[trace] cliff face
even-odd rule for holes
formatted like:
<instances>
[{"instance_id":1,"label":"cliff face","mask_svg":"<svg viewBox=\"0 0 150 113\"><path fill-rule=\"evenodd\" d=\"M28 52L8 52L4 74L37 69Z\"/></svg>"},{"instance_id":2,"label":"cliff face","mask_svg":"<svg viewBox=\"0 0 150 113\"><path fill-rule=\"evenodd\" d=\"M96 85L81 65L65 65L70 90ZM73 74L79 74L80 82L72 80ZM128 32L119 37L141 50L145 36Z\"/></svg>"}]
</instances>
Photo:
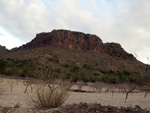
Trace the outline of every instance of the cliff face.
<instances>
[{"instance_id":1,"label":"cliff face","mask_svg":"<svg viewBox=\"0 0 150 113\"><path fill-rule=\"evenodd\" d=\"M7 52L7 50L5 46L1 46L0 44L0 55L2 55Z\"/></svg>"},{"instance_id":2,"label":"cliff face","mask_svg":"<svg viewBox=\"0 0 150 113\"><path fill-rule=\"evenodd\" d=\"M97 52L106 54L114 57L126 58L124 59L130 58L130 59L134 58L133 55L129 54L126 52L124 50L120 45L121 44L113 43L108 43L104 44L100 38L95 35L86 34L79 32L74 32L67 30L54 30L51 32L47 33L43 33L37 34L35 38L30 42L27 44L22 46L21 48L26 49L35 48L43 46L52 46L56 47L72 49L79 50L84 50Z\"/></svg>"},{"instance_id":3,"label":"cliff face","mask_svg":"<svg viewBox=\"0 0 150 113\"><path fill-rule=\"evenodd\" d=\"M105 53L111 56L117 56L118 57L127 59L127 58L131 59L135 59L133 55L128 53L122 48L120 44L114 43L106 43L105 45L104 43L105 49Z\"/></svg>"}]
</instances>

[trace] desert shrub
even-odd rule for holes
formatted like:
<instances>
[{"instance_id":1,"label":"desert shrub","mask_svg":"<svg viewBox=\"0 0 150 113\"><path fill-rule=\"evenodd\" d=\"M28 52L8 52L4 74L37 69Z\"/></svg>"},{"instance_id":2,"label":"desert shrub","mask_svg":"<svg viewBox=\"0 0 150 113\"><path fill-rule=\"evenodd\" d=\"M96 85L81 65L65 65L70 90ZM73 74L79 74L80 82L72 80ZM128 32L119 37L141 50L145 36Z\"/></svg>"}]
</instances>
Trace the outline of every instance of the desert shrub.
<instances>
[{"instance_id":1,"label":"desert shrub","mask_svg":"<svg viewBox=\"0 0 150 113\"><path fill-rule=\"evenodd\" d=\"M0 73L4 73L4 71L6 66L6 62L2 59L0 59Z\"/></svg>"},{"instance_id":2,"label":"desert shrub","mask_svg":"<svg viewBox=\"0 0 150 113\"><path fill-rule=\"evenodd\" d=\"M21 107L22 106L18 103L14 105L14 109L15 107L16 109Z\"/></svg>"},{"instance_id":3,"label":"desert shrub","mask_svg":"<svg viewBox=\"0 0 150 113\"><path fill-rule=\"evenodd\" d=\"M70 82L64 82L63 78L60 78L59 83L57 79L57 83L55 77L49 73L49 72L48 70L45 74L45 77L47 78L42 78L42 79L46 85L47 86L42 85L39 87L38 88L36 92L36 98L32 100L35 106L39 108L55 108L61 106L66 100L69 94L68 91L70 88Z\"/></svg>"},{"instance_id":4,"label":"desert shrub","mask_svg":"<svg viewBox=\"0 0 150 113\"><path fill-rule=\"evenodd\" d=\"M119 76L122 75L127 76L131 75L131 72L129 72L125 70L121 71L117 71L109 70L109 71L98 69L98 72L99 70L102 74L107 75L115 75Z\"/></svg>"},{"instance_id":5,"label":"desert shrub","mask_svg":"<svg viewBox=\"0 0 150 113\"><path fill-rule=\"evenodd\" d=\"M9 76L13 74L13 70L12 67L7 67L4 72L4 74L9 75Z\"/></svg>"},{"instance_id":6,"label":"desert shrub","mask_svg":"<svg viewBox=\"0 0 150 113\"><path fill-rule=\"evenodd\" d=\"M83 67L89 70L91 69L91 66L87 64L84 64Z\"/></svg>"},{"instance_id":7,"label":"desert shrub","mask_svg":"<svg viewBox=\"0 0 150 113\"><path fill-rule=\"evenodd\" d=\"M73 73L75 72L71 72L67 74L66 78L69 79L67 78L72 78L72 82L77 82L75 81L81 80L81 75L83 75L84 77L85 73L79 72Z\"/></svg>"},{"instance_id":8,"label":"desert shrub","mask_svg":"<svg viewBox=\"0 0 150 113\"><path fill-rule=\"evenodd\" d=\"M0 73L3 74L11 76L11 75L15 75L23 77L28 76L33 76L33 70L34 66L32 64L31 60L26 60L12 59L9 58L5 59L0 59Z\"/></svg>"},{"instance_id":9,"label":"desert shrub","mask_svg":"<svg viewBox=\"0 0 150 113\"><path fill-rule=\"evenodd\" d=\"M81 69L79 67L75 66L73 68L72 66L71 72L77 72Z\"/></svg>"},{"instance_id":10,"label":"desert shrub","mask_svg":"<svg viewBox=\"0 0 150 113\"><path fill-rule=\"evenodd\" d=\"M80 80L83 80L85 82L89 82L90 80L90 76L88 74L82 73L80 75Z\"/></svg>"},{"instance_id":11,"label":"desert shrub","mask_svg":"<svg viewBox=\"0 0 150 113\"><path fill-rule=\"evenodd\" d=\"M101 81L105 82L106 83L111 83L115 84L118 83L116 84L121 83L134 83L140 85L144 84L144 83L141 76L136 76L128 75L127 71L126 73L125 71L126 74L125 75L121 74L120 75L120 71L118 74L112 74L108 73L110 74L106 74L102 76L101 77Z\"/></svg>"},{"instance_id":12,"label":"desert shrub","mask_svg":"<svg viewBox=\"0 0 150 113\"><path fill-rule=\"evenodd\" d=\"M72 81L75 82L82 80L82 81L87 82L94 82L100 80L100 75L95 73L93 74L88 74L81 70L77 72L72 72L67 74L66 78L70 78L68 77L72 78Z\"/></svg>"},{"instance_id":13,"label":"desert shrub","mask_svg":"<svg viewBox=\"0 0 150 113\"><path fill-rule=\"evenodd\" d=\"M59 63L59 60L57 56L52 56L52 58L47 58L48 60L55 63Z\"/></svg>"},{"instance_id":14,"label":"desert shrub","mask_svg":"<svg viewBox=\"0 0 150 113\"><path fill-rule=\"evenodd\" d=\"M62 69L61 71L61 68L56 68L54 71L57 73L61 73Z\"/></svg>"},{"instance_id":15,"label":"desert shrub","mask_svg":"<svg viewBox=\"0 0 150 113\"><path fill-rule=\"evenodd\" d=\"M36 95L37 93L37 97L36 99L32 99L32 100L34 103L36 107L41 108L55 108L60 106L64 103L68 96L68 91L66 89L59 87L61 86L50 87L52 88L42 86L42 87L37 90Z\"/></svg>"},{"instance_id":16,"label":"desert shrub","mask_svg":"<svg viewBox=\"0 0 150 113\"><path fill-rule=\"evenodd\" d=\"M61 64L62 67L69 68L71 66L68 64Z\"/></svg>"},{"instance_id":17,"label":"desert shrub","mask_svg":"<svg viewBox=\"0 0 150 113\"><path fill-rule=\"evenodd\" d=\"M118 81L119 77L115 75L103 75L101 78L102 81L106 83L114 83L114 84Z\"/></svg>"}]
</instances>

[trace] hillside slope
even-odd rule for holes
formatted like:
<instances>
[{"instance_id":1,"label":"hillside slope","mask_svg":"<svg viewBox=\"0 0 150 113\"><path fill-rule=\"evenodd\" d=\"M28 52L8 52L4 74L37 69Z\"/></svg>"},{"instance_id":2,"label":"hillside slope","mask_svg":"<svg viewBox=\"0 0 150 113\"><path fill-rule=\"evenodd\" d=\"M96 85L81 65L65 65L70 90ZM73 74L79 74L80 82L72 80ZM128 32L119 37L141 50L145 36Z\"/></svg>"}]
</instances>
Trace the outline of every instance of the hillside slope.
<instances>
[{"instance_id":1,"label":"hillside slope","mask_svg":"<svg viewBox=\"0 0 150 113\"><path fill-rule=\"evenodd\" d=\"M82 79L85 81L95 81L99 79L104 81L110 78L112 82L114 78L125 79L130 77L131 81L135 81L137 78L135 77L140 77L147 74L150 70L146 70L148 66L137 60L133 55L128 53L122 48L120 44L112 43L103 43L101 39L94 35L86 34L79 32L74 32L66 30L55 30L49 33L43 33L37 34L35 38L30 42L22 46L17 49L13 50L6 54L1 57L5 59L5 63L9 66L5 70L9 71L11 67L14 72L10 74L15 74L21 76L31 76L31 74L38 77L39 72L43 72L45 69L49 69L51 74L58 76L63 76L68 77L73 76L74 80ZM12 68L10 65L11 63L16 65Z\"/></svg>"},{"instance_id":2,"label":"hillside slope","mask_svg":"<svg viewBox=\"0 0 150 113\"><path fill-rule=\"evenodd\" d=\"M1 46L0 44L0 56L4 54L8 51L5 46Z\"/></svg>"}]
</instances>

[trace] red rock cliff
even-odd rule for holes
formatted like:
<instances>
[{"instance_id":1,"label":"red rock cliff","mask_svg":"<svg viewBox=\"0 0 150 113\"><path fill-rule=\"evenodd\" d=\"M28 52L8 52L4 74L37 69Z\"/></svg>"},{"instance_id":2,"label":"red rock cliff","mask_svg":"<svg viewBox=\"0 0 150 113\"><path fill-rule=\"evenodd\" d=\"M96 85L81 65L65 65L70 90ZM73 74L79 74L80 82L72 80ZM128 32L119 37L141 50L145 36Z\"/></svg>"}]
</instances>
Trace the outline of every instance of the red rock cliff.
<instances>
[{"instance_id":1,"label":"red rock cliff","mask_svg":"<svg viewBox=\"0 0 150 113\"><path fill-rule=\"evenodd\" d=\"M121 46L120 44L114 43L108 43L104 44L100 38L95 35L86 34L79 32L74 32L67 30L54 30L51 32L47 33L43 33L37 34L35 38L32 41L25 45L20 48L22 48L26 49L38 47L45 46L51 46L64 48L80 50L85 50L97 52L103 53L112 56L114 56L122 58L134 58L133 55L129 54L126 52L124 50Z\"/></svg>"}]
</instances>

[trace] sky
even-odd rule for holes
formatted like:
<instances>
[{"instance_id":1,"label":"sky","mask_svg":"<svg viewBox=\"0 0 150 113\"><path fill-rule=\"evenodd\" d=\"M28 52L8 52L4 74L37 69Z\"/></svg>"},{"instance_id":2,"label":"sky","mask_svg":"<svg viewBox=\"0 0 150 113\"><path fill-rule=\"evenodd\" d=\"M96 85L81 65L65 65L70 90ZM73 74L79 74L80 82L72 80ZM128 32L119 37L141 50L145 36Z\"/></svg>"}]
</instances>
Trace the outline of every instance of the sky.
<instances>
[{"instance_id":1,"label":"sky","mask_svg":"<svg viewBox=\"0 0 150 113\"><path fill-rule=\"evenodd\" d=\"M65 29L74 31L78 31L86 33L95 34L101 38L104 43L109 42L113 42L120 43L123 48L129 53L131 53L138 57L139 60L145 63L150 63L146 58L150 58L150 0L0 0L0 45L5 46L9 49L21 46L21 45L31 41L35 37L37 33L44 32L50 32L54 29Z\"/></svg>"}]
</instances>

